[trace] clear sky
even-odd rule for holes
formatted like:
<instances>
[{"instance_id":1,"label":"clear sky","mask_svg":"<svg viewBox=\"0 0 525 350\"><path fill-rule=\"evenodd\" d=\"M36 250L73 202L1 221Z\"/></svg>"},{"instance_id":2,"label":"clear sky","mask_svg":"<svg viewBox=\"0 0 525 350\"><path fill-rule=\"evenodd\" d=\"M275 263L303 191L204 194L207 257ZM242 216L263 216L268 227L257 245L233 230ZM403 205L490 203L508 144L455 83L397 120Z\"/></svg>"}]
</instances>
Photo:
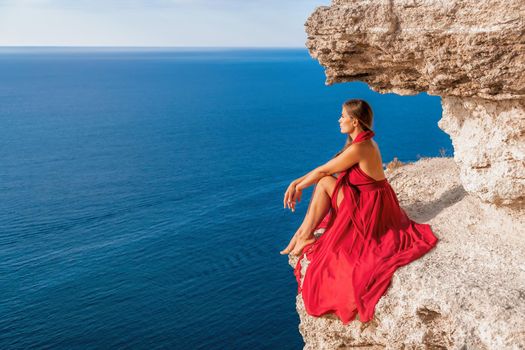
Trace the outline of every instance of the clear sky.
<instances>
[{"instance_id":1,"label":"clear sky","mask_svg":"<svg viewBox=\"0 0 525 350\"><path fill-rule=\"evenodd\" d=\"M330 4L330 0L0 0L0 46L205 46L278 47L304 47L306 36L303 24L316 7Z\"/></svg>"}]
</instances>

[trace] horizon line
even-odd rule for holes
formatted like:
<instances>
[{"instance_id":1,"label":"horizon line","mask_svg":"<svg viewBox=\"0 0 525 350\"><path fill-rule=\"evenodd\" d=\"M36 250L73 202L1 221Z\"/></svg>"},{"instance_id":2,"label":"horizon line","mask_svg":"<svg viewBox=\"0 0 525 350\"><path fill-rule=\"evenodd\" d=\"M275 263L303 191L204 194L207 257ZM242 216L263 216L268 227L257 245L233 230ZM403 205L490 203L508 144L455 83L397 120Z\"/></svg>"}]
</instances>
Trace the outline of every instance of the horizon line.
<instances>
[{"instance_id":1,"label":"horizon line","mask_svg":"<svg viewBox=\"0 0 525 350\"><path fill-rule=\"evenodd\" d=\"M164 45L160 46L138 45L0 45L0 49L3 48L125 48L154 49L159 49L182 48L186 49L189 48L202 48L223 49L227 48L232 49L232 48L239 49L308 49L306 46L203 46L183 46L169 45L171 46Z\"/></svg>"}]
</instances>

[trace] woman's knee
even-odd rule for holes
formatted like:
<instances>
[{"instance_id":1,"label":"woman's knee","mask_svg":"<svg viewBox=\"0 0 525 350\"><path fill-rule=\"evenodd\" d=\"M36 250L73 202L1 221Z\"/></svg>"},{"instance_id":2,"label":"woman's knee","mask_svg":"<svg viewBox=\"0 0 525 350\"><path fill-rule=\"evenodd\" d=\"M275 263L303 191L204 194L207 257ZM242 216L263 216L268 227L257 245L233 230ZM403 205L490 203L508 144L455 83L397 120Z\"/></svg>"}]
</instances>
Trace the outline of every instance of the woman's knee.
<instances>
[{"instance_id":1,"label":"woman's knee","mask_svg":"<svg viewBox=\"0 0 525 350\"><path fill-rule=\"evenodd\" d=\"M330 195L331 195L335 186L336 180L333 176L329 175L323 177L318 181L317 186L323 187L322 188Z\"/></svg>"}]
</instances>

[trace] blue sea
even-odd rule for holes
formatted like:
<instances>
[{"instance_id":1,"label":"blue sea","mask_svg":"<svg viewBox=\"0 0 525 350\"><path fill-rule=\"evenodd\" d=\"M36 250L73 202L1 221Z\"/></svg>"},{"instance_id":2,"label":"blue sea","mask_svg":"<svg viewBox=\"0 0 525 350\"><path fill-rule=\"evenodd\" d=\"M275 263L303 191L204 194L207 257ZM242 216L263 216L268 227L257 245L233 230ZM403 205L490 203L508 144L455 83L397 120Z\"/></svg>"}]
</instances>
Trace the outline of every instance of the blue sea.
<instances>
[{"instance_id":1,"label":"blue sea","mask_svg":"<svg viewBox=\"0 0 525 350\"><path fill-rule=\"evenodd\" d=\"M348 98L364 98L374 108L374 128L385 164L395 157L402 161L439 156L441 147L452 156L451 139L436 125L442 113L439 96L378 94L360 82L326 86L323 68L303 49L182 48L178 49L93 48L1 48L0 59L0 349L302 349L304 344L298 328L299 320L295 307L297 285L287 256L279 255L303 220L313 187L307 188L295 212L283 209L282 198L289 183L330 159L345 143L338 124L342 103Z\"/></svg>"}]
</instances>

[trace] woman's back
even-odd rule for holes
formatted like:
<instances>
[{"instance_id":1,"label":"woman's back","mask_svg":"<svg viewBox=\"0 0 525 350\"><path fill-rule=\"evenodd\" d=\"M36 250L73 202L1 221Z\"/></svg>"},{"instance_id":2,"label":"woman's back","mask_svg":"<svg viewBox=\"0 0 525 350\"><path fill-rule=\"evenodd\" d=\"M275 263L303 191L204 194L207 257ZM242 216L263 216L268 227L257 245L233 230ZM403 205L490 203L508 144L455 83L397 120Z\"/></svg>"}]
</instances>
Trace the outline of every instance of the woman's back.
<instances>
[{"instance_id":1,"label":"woman's back","mask_svg":"<svg viewBox=\"0 0 525 350\"><path fill-rule=\"evenodd\" d=\"M367 175L376 180L379 181L386 178L383 169L381 153L377 144L373 139L368 139L353 145L353 146L357 146L362 148L364 152L365 156L359 162L359 166Z\"/></svg>"}]
</instances>

